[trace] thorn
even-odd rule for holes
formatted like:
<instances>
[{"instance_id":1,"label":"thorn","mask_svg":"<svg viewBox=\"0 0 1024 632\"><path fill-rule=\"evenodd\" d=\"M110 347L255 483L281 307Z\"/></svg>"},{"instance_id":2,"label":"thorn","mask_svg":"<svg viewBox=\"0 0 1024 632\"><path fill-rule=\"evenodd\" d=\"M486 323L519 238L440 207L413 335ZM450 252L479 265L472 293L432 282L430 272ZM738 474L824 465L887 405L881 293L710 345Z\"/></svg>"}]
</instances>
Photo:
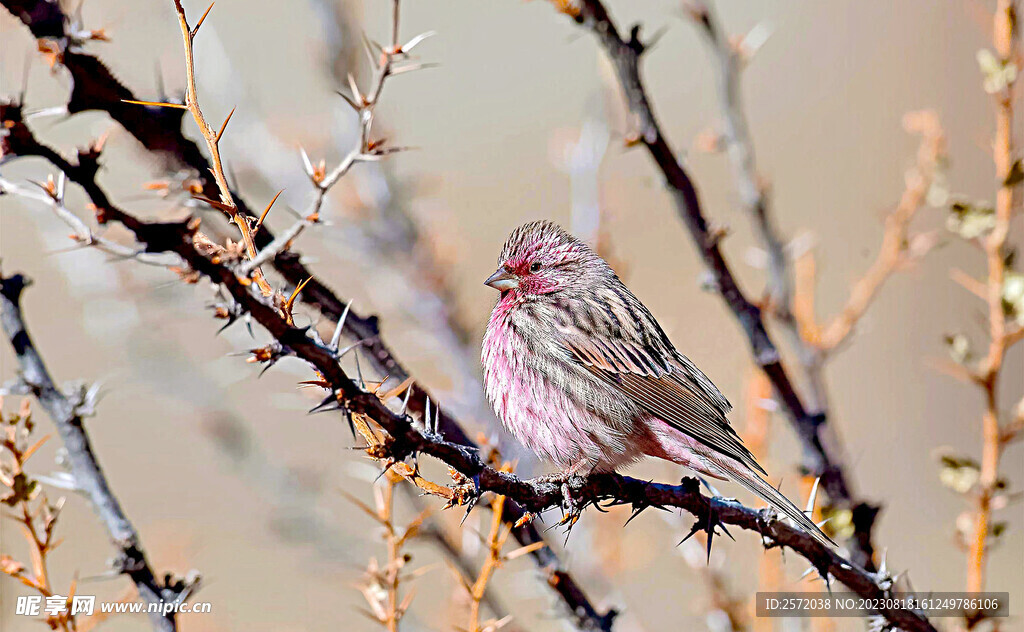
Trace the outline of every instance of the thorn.
<instances>
[{"instance_id":1,"label":"thorn","mask_svg":"<svg viewBox=\"0 0 1024 632\"><path fill-rule=\"evenodd\" d=\"M431 425L431 434L435 435L439 435L440 418L441 414L441 408L439 404L435 406L435 412L433 421Z\"/></svg>"},{"instance_id":2,"label":"thorn","mask_svg":"<svg viewBox=\"0 0 1024 632\"><path fill-rule=\"evenodd\" d=\"M414 384L410 384L408 389L403 400L402 406L400 410L399 415L404 417L406 414L409 402L414 388Z\"/></svg>"},{"instance_id":3,"label":"thorn","mask_svg":"<svg viewBox=\"0 0 1024 632\"><path fill-rule=\"evenodd\" d=\"M211 1L211 3L207 9L193 28L190 33L190 38L194 39L201 26L209 14L213 7L215 3Z\"/></svg>"},{"instance_id":4,"label":"thorn","mask_svg":"<svg viewBox=\"0 0 1024 632\"><path fill-rule=\"evenodd\" d=\"M346 305L339 319L336 327L331 339L330 348L337 351L342 331L351 307L355 299L351 299Z\"/></svg>"},{"instance_id":5,"label":"thorn","mask_svg":"<svg viewBox=\"0 0 1024 632\"><path fill-rule=\"evenodd\" d=\"M424 41L429 38L437 35L437 31L427 31L410 39L406 44L401 47L401 52L407 53Z\"/></svg>"},{"instance_id":6,"label":"thorn","mask_svg":"<svg viewBox=\"0 0 1024 632\"><path fill-rule=\"evenodd\" d=\"M224 121L221 126L214 140L215 145L219 142L226 128L234 113L236 108L234 106ZM212 9L212 3L211 6Z\"/></svg>"},{"instance_id":7,"label":"thorn","mask_svg":"<svg viewBox=\"0 0 1024 632\"><path fill-rule=\"evenodd\" d=\"M292 316L292 308L295 300L301 291L313 278L311 275L309 278L297 285L283 307L283 310L287 317L286 319L289 325L293 325Z\"/></svg>"},{"instance_id":8,"label":"thorn","mask_svg":"<svg viewBox=\"0 0 1024 632\"><path fill-rule=\"evenodd\" d=\"M480 486L480 474L478 473L471 477L474 487L474 493L467 503L467 509L460 523L460 527L463 526L466 520L477 503L481 495Z\"/></svg>"},{"instance_id":9,"label":"thorn","mask_svg":"<svg viewBox=\"0 0 1024 632\"><path fill-rule=\"evenodd\" d=\"M429 68L439 67L441 64L434 62L424 62L422 63L416 63L404 66L397 67L392 69L390 74L393 76Z\"/></svg>"},{"instance_id":10,"label":"thorn","mask_svg":"<svg viewBox=\"0 0 1024 632\"><path fill-rule=\"evenodd\" d=\"M121 101L125 103L155 107L164 107L178 109L187 109L187 106L183 104L164 102L156 102L122 99Z\"/></svg>"},{"instance_id":11,"label":"thorn","mask_svg":"<svg viewBox=\"0 0 1024 632\"><path fill-rule=\"evenodd\" d=\"M638 516L645 510L650 506L646 504L639 504L635 505L630 516L627 520L623 525L623 527L627 526L632 520Z\"/></svg>"},{"instance_id":12,"label":"thorn","mask_svg":"<svg viewBox=\"0 0 1024 632\"><path fill-rule=\"evenodd\" d=\"M383 46L374 40L370 38L364 31L363 34L364 43L378 54L384 54ZM376 64L376 60L371 60L374 65Z\"/></svg>"},{"instance_id":13,"label":"thorn","mask_svg":"<svg viewBox=\"0 0 1024 632\"><path fill-rule=\"evenodd\" d=\"M273 358L267 361L267 362L258 375L258 378L262 377L269 369L277 363L278 358Z\"/></svg>"},{"instance_id":14,"label":"thorn","mask_svg":"<svg viewBox=\"0 0 1024 632\"><path fill-rule=\"evenodd\" d=\"M274 204L283 192L283 188L273 197L258 220L252 232L253 237L257 233L265 220Z\"/></svg>"},{"instance_id":15,"label":"thorn","mask_svg":"<svg viewBox=\"0 0 1024 632\"><path fill-rule=\"evenodd\" d=\"M63 205L65 188L66 182L66 174L62 171L60 171L58 177L55 195L55 199L59 204Z\"/></svg>"},{"instance_id":16,"label":"thorn","mask_svg":"<svg viewBox=\"0 0 1024 632\"><path fill-rule=\"evenodd\" d=\"M363 339L353 343L345 348L336 353L336 358L340 359L346 355L350 351L361 345L362 345L369 341L369 339ZM358 358L358 354L356 357Z\"/></svg>"},{"instance_id":17,"label":"thorn","mask_svg":"<svg viewBox=\"0 0 1024 632\"><path fill-rule=\"evenodd\" d=\"M332 392L323 400L318 404L309 410L306 414L314 414L320 412L324 412L327 410L334 410L326 408L333 404L339 404L336 394Z\"/></svg>"},{"instance_id":18,"label":"thorn","mask_svg":"<svg viewBox=\"0 0 1024 632\"><path fill-rule=\"evenodd\" d=\"M356 432L351 411L347 408L341 405L341 409L344 411L346 419L351 431L354 441L356 437Z\"/></svg>"},{"instance_id":19,"label":"thorn","mask_svg":"<svg viewBox=\"0 0 1024 632\"><path fill-rule=\"evenodd\" d=\"M353 94L354 100L362 104L365 104L365 100L360 91L353 75L350 73L347 75L350 88ZM357 107L356 110L361 110L361 107Z\"/></svg>"},{"instance_id":20,"label":"thorn","mask_svg":"<svg viewBox=\"0 0 1024 632\"><path fill-rule=\"evenodd\" d=\"M813 515L816 497L818 490L820 481L820 477L816 477L809 495L806 507L804 513L808 515Z\"/></svg>"},{"instance_id":21,"label":"thorn","mask_svg":"<svg viewBox=\"0 0 1024 632\"><path fill-rule=\"evenodd\" d=\"M690 532L679 542L679 546L699 531L703 531L706 533L707 545L707 562L710 563L710 558L715 530L716 527L721 527L723 533L735 541L734 537L728 531L724 524L719 518L717 507L719 503L718 497L713 497L708 500L708 512L703 520L697 520L692 526Z\"/></svg>"},{"instance_id":22,"label":"thorn","mask_svg":"<svg viewBox=\"0 0 1024 632\"><path fill-rule=\"evenodd\" d=\"M643 48L644 52L650 51L657 43L668 31L668 27L667 25L658 29L652 36L648 38L648 41L643 44Z\"/></svg>"},{"instance_id":23,"label":"thorn","mask_svg":"<svg viewBox=\"0 0 1024 632\"><path fill-rule=\"evenodd\" d=\"M377 52L374 50L372 42L365 31L361 32L363 47L368 59L370 65L374 66L378 65ZM380 54L384 51L380 50Z\"/></svg>"},{"instance_id":24,"label":"thorn","mask_svg":"<svg viewBox=\"0 0 1024 632\"><path fill-rule=\"evenodd\" d=\"M350 107L357 112L361 112L361 107L351 98L340 91L336 91L336 94L343 98Z\"/></svg>"},{"instance_id":25,"label":"thorn","mask_svg":"<svg viewBox=\"0 0 1024 632\"><path fill-rule=\"evenodd\" d=\"M299 148L305 172L311 179L314 174L314 169L312 164L307 153L301 145Z\"/></svg>"},{"instance_id":26,"label":"thorn","mask_svg":"<svg viewBox=\"0 0 1024 632\"><path fill-rule=\"evenodd\" d=\"M431 400L428 396L426 399L424 417L423 423L424 431L429 433L430 420L431 412Z\"/></svg>"},{"instance_id":27,"label":"thorn","mask_svg":"<svg viewBox=\"0 0 1024 632\"><path fill-rule=\"evenodd\" d=\"M713 497L720 497L722 496L718 490L714 486L709 483L707 479L701 476L696 477L704 487L711 493Z\"/></svg>"},{"instance_id":28,"label":"thorn","mask_svg":"<svg viewBox=\"0 0 1024 632\"><path fill-rule=\"evenodd\" d=\"M877 573L880 577L884 577L888 575L887 564L887 547L882 551L881 560Z\"/></svg>"},{"instance_id":29,"label":"thorn","mask_svg":"<svg viewBox=\"0 0 1024 632\"><path fill-rule=\"evenodd\" d=\"M354 356L355 365L360 386L361 390L366 390L366 385L361 369L358 351Z\"/></svg>"}]
</instances>

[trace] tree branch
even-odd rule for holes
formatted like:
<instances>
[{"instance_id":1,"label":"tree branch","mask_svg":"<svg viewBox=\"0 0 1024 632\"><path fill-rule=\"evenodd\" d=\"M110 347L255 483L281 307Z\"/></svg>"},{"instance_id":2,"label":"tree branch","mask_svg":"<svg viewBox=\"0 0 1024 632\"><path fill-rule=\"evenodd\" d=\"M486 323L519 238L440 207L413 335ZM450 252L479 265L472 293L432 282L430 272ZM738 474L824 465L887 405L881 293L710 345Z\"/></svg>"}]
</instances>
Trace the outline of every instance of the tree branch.
<instances>
[{"instance_id":1,"label":"tree branch","mask_svg":"<svg viewBox=\"0 0 1024 632\"><path fill-rule=\"evenodd\" d=\"M199 585L199 575L163 584L157 580L142 547L139 535L125 514L113 493L99 464L84 426L78 403L71 400L55 385L25 326L20 305L20 295L31 281L18 273L10 277L0 276L0 322L17 358L21 372L20 379L39 401L54 423L66 449L76 487L89 497L97 514L120 553L116 568L129 576L136 586L140 596L146 603L155 605L185 601ZM149 614L154 630L170 632L176 630L175 614L158 610Z\"/></svg>"},{"instance_id":2,"label":"tree branch","mask_svg":"<svg viewBox=\"0 0 1024 632\"><path fill-rule=\"evenodd\" d=\"M577 11L568 13L596 36L614 67L629 110L636 120L637 132L629 140L631 144L643 144L663 175L677 209L715 283L716 288L744 330L755 361L769 378L804 447L805 467L810 474L819 478L830 499L848 504L853 513L855 532L852 542L856 561L866 567L872 567L871 528L878 511L878 507L855 500L840 460L823 439L827 416L822 412L812 412L805 406L782 364L777 348L767 332L760 309L745 296L732 273L718 245L720 235L710 230L702 210L695 185L679 161L662 133L642 81L639 63L645 47L640 38L640 25L633 26L627 39L621 36L601 0L581 0Z\"/></svg>"}]
</instances>

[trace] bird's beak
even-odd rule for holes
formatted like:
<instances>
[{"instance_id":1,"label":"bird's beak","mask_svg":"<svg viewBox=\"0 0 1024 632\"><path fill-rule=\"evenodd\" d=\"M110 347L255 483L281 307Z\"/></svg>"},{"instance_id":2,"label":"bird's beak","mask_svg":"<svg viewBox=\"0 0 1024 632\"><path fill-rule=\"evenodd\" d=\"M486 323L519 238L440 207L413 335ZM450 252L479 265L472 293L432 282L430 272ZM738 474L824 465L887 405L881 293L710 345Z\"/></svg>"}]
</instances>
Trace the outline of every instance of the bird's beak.
<instances>
[{"instance_id":1,"label":"bird's beak","mask_svg":"<svg viewBox=\"0 0 1024 632\"><path fill-rule=\"evenodd\" d=\"M518 287L519 281L515 275L502 267L485 280L484 284L500 291L506 291Z\"/></svg>"}]
</instances>

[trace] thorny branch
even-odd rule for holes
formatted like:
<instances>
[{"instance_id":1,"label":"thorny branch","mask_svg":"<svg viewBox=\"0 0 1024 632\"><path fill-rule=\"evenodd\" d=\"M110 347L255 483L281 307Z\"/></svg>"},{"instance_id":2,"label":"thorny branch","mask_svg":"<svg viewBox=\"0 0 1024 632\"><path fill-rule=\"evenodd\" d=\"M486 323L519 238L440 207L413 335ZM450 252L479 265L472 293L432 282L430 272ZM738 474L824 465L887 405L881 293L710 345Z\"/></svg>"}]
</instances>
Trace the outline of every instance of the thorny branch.
<instances>
[{"instance_id":1,"label":"thorny branch","mask_svg":"<svg viewBox=\"0 0 1024 632\"><path fill-rule=\"evenodd\" d=\"M540 543L524 546L507 553L502 551L511 533L511 528L507 527L503 519L506 497L496 494L491 501L491 515L490 526L486 539L481 535L487 554L482 566L471 583L466 576L460 574L459 578L470 599L470 608L468 625L464 628L466 632L496 632L506 626L513 618L509 615L481 621L481 606L485 602L489 582L499 568L507 562L532 552L546 545ZM511 472L511 466L502 466L501 471Z\"/></svg>"},{"instance_id":2,"label":"thorny branch","mask_svg":"<svg viewBox=\"0 0 1024 632\"><path fill-rule=\"evenodd\" d=\"M0 463L0 483L5 489L0 502L15 510L3 516L19 524L30 551L31 573L22 563L7 555L0 555L0 572L20 582L49 600L60 601L62 596L55 593L48 568L49 555L62 542L55 538L57 523L65 501L63 497L53 504L44 492L39 489L38 482L28 476L25 466L28 460L51 436L46 436L32 444L27 445L34 427L29 399L25 397L17 414L0 417L3 434L0 438L0 454L6 452L11 456L9 461ZM75 611L67 608L65 612L47 613L44 621L51 629L74 632L78 629ZM73 599L77 583L73 580L63 606ZM0 408L4 400L0 396Z\"/></svg>"},{"instance_id":3,"label":"thorny branch","mask_svg":"<svg viewBox=\"0 0 1024 632\"><path fill-rule=\"evenodd\" d=\"M824 412L812 412L803 402L781 361L779 352L766 329L760 308L746 297L732 273L719 246L722 235L710 228L702 210L696 187L662 133L641 78L640 61L646 47L640 39L640 25L634 25L626 39L621 35L600 0L583 0L562 9L596 36L614 67L630 113L636 123L636 132L627 139L628 145L643 145L658 166L674 199L677 209L714 281L717 290L733 312L746 334L756 363L771 381L805 449L805 466L810 474L820 479L831 500L848 503L855 531L851 542L856 561L868 568L872 567L871 529L879 508L867 503L856 501L836 451L824 441L827 417Z\"/></svg>"},{"instance_id":4,"label":"thorny branch","mask_svg":"<svg viewBox=\"0 0 1024 632\"><path fill-rule=\"evenodd\" d=\"M350 501L373 519L383 530L383 538L387 551L387 561L383 566L372 557L365 573L365 583L359 587L370 609L366 614L390 632L398 632L400 621L411 605L415 592L410 588L402 598L400 589L403 582L417 575L417 570L406 574L406 567L411 557L403 551L406 544L420 533L424 521L429 513L429 509L421 511L412 521L404 526L396 524L394 516L394 489L402 477L387 471L381 484L374 486L375 507L371 507L355 498L347 495Z\"/></svg>"},{"instance_id":5,"label":"thorny branch","mask_svg":"<svg viewBox=\"0 0 1024 632\"><path fill-rule=\"evenodd\" d=\"M157 579L146 557L138 533L123 511L101 469L84 426L80 405L65 395L54 383L23 322L19 297L30 281L20 274L9 277L0 277L0 319L5 333L15 352L21 371L20 380L39 401L53 421L66 449L76 487L89 497L97 514L120 553L116 563L118 570L128 575L135 584L143 600L148 604L184 602L199 585L199 576L194 574L185 579L173 579L169 575L164 583ZM176 627L174 612L164 614L159 608L150 617L155 630L174 631Z\"/></svg>"},{"instance_id":6,"label":"thorny branch","mask_svg":"<svg viewBox=\"0 0 1024 632\"><path fill-rule=\"evenodd\" d=\"M219 141L229 122L234 110L227 117L218 131L214 131L203 115L197 95L193 43L199 29L213 7L212 2L194 28L189 27L181 0L173 0L183 38L186 72L186 92L184 105L192 115L206 143L211 159L211 169L220 194L220 204L212 204L226 213L238 228L243 239L249 259L256 258L256 248L248 218L240 212L233 199L225 174L220 154ZM253 278L265 296L270 296L273 291L258 265L253 267L252 272ZM263 222L264 214L259 221Z\"/></svg>"},{"instance_id":7,"label":"thorny branch","mask_svg":"<svg viewBox=\"0 0 1024 632\"><path fill-rule=\"evenodd\" d=\"M36 0L0 0L1 4L21 20L53 53L52 61L66 68L72 79L72 93L66 110L70 114L90 109L105 111L148 150L158 153L174 165L192 168L201 174L213 169L196 145L181 133L182 109L132 106L137 97L117 80L97 57L82 52L82 45L88 40L81 28L73 28L59 4ZM252 236L258 248L273 252L273 266L293 287L305 282L299 299L339 325L348 339L361 342L361 348L376 372L402 382L411 376L380 336L377 316L364 316L316 278L302 262L299 251L273 243L289 245L296 233L279 242L265 225ZM95 179L94 157L79 152L77 166L35 140L22 117L21 103L11 102L0 113L7 113L2 122L11 132L4 139L20 139L24 144L3 147L3 158L32 155L45 157L85 190L100 223L121 217L145 232L145 224L115 207ZM556 592L577 624L588 630L610 631L616 610L599 611L550 547L540 547L531 554L549 586ZM505 503L505 520L513 526L513 535L523 547L545 541L533 523L522 520L524 512L514 501ZM477 446L450 413L435 406L434 413L439 431L452 442L473 451ZM427 411L431 397L429 391L417 384L407 402L408 412L420 415ZM203 179L200 190L207 199L219 197L219 189L213 180ZM254 219L258 218L237 194L233 196L239 211ZM232 312L218 312L230 322L243 314ZM146 243L146 249L174 252ZM416 38L403 47L407 52ZM174 233L174 223L165 225ZM374 92L379 96L380 80Z\"/></svg>"},{"instance_id":8,"label":"thorny branch","mask_svg":"<svg viewBox=\"0 0 1024 632\"><path fill-rule=\"evenodd\" d=\"M103 111L146 148L160 156L173 167L191 169L201 175L211 172L213 168L197 145L182 133L184 109L134 105L140 101L133 92L118 81L104 63L95 56L84 52L83 46L94 37L94 33L74 24L59 3L42 0L0 0L0 4L24 23L38 40L52 66L58 64L69 72L71 91L65 112L70 115L89 110ZM345 311L347 302L338 298L331 289L318 280L302 262L300 253L292 249L274 248L273 266L293 287L311 278L303 290L301 300L336 322ZM404 379L408 374L380 339L377 317L360 315L359 310L351 309L345 321L344 332L351 340L364 340L364 351L381 374ZM202 177L198 190L205 198L216 200L221 196L216 180ZM276 240L269 227L263 226L253 237L256 247L262 250ZM232 194L238 211L255 220L259 217L237 194ZM95 190L89 192L101 223L105 199L97 197ZM416 399L422 404L426 399L422 396Z\"/></svg>"},{"instance_id":9,"label":"thorny branch","mask_svg":"<svg viewBox=\"0 0 1024 632\"><path fill-rule=\"evenodd\" d=\"M297 328L263 298L251 292L248 285L224 262L214 262L203 253L203 242L195 243L198 220L160 223L144 222L114 206L107 210L108 220L120 222L153 252L175 252L189 267L222 288L239 310L250 314L274 339L273 344L254 350L254 357L269 365L288 354L306 361L318 372L319 382L332 391L326 403L335 401L357 420L371 420L388 433L385 442L373 450L373 456L393 464L417 453L429 454L450 466L460 476L450 495L456 503L473 503L481 493L490 491L504 495L516 503L506 503L506 519L517 524L513 532L523 546L542 541L525 511L534 514L550 508L565 506L561 481L523 479L488 467L457 425L442 425L445 415L435 406L432 421L419 427L406 412L396 413L375 394L362 389L340 367L337 349L324 344L309 328ZM650 507L678 506L694 515L698 524L708 524L715 512L720 522L760 533L771 546L787 546L809 561L819 571L837 579L865 597L882 597L891 587L891 576L868 572L815 542L810 536L765 514L728 500L724 509L712 510L709 498L700 494L696 480L688 479L680 486L653 484L617 475L592 476L572 497L585 503L609 501L615 504L632 504L637 511ZM570 576L554 567L554 557L545 546L532 553L548 569L548 583L574 607L573 614L581 624L592 629L608 630L615 613L597 614ZM888 610L880 613L907 630L934 630L920 614L906 610Z\"/></svg>"}]
</instances>

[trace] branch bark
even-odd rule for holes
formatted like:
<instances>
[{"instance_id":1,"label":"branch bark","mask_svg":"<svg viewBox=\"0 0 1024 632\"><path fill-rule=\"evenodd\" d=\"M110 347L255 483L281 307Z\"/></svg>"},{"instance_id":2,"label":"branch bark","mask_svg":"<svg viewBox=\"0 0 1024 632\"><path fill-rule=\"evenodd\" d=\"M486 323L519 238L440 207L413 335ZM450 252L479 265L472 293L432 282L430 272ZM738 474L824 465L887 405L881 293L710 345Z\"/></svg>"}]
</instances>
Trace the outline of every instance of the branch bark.
<instances>
[{"instance_id":1,"label":"branch bark","mask_svg":"<svg viewBox=\"0 0 1024 632\"><path fill-rule=\"evenodd\" d=\"M0 322L17 358L21 373L20 378L41 404L52 420L67 452L76 487L89 497L98 516L119 552L116 566L134 582L142 599L153 606L184 601L198 586L199 576L164 584L158 581L148 561L138 533L123 511L99 464L76 404L63 394L55 384L42 358L36 349L23 321L20 299L23 290L31 281L18 273L9 277L0 276ZM154 629L163 632L176 631L175 613L163 613L162 607L149 614Z\"/></svg>"}]
</instances>

